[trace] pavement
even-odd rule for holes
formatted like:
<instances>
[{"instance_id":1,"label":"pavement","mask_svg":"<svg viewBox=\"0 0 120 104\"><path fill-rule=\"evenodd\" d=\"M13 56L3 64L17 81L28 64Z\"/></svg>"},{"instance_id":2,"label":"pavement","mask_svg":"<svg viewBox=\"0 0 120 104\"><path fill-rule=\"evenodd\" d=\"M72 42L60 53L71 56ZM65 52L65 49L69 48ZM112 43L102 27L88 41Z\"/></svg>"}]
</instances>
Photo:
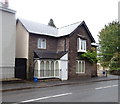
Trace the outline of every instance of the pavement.
<instances>
[{"instance_id":1,"label":"pavement","mask_svg":"<svg viewBox=\"0 0 120 104\"><path fill-rule=\"evenodd\" d=\"M6 92L10 91L23 90L38 88L52 87L55 86L69 85L74 84L84 84L94 82L108 81L113 80L120 80L120 77L115 75L108 75L107 77L103 76L95 77L87 79L71 79L66 81L56 80L51 80L53 81L49 80L38 80L38 82L23 80L15 81L11 81L3 82L2 85L2 89L0 89L0 92Z\"/></svg>"}]
</instances>

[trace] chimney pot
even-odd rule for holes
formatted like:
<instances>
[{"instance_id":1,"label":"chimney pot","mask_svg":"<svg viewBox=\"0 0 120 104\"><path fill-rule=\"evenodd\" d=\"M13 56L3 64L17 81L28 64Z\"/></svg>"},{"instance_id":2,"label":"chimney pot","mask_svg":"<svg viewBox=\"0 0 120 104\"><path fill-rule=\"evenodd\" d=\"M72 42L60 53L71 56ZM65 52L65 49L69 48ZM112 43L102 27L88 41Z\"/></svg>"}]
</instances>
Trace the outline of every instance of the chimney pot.
<instances>
[{"instance_id":1,"label":"chimney pot","mask_svg":"<svg viewBox=\"0 0 120 104\"><path fill-rule=\"evenodd\" d=\"M8 7L9 5L9 1L7 0L1 0L1 3L3 7Z\"/></svg>"},{"instance_id":2,"label":"chimney pot","mask_svg":"<svg viewBox=\"0 0 120 104\"><path fill-rule=\"evenodd\" d=\"M9 1L7 0L5 0L5 6L8 7L9 5Z\"/></svg>"}]
</instances>

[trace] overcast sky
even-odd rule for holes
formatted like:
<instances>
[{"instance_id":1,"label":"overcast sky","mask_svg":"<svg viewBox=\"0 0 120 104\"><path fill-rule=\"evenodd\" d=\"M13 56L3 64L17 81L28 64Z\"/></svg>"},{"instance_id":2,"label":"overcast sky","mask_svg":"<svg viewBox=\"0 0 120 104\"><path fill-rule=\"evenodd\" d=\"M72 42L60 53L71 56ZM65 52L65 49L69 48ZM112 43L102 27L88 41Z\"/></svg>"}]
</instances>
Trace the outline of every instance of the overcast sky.
<instances>
[{"instance_id":1,"label":"overcast sky","mask_svg":"<svg viewBox=\"0 0 120 104\"><path fill-rule=\"evenodd\" d=\"M26 19L39 22L45 24L47 24L48 23L50 18L52 18L53 19L55 24L57 27L61 27L67 25L80 21L84 20L96 41L97 41L97 35L98 35L100 30L104 27L105 24L109 24L108 23L118 19L118 3L120 0L9 0L11 8L17 11L16 17L20 17Z\"/></svg>"}]
</instances>

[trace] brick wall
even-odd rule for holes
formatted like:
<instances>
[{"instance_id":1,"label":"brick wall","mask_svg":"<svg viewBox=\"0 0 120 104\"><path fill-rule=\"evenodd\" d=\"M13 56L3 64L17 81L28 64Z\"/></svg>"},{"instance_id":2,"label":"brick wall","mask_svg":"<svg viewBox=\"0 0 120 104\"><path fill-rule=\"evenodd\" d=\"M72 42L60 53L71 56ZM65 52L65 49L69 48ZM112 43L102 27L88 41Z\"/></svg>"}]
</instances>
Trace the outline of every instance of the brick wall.
<instances>
[{"instance_id":1,"label":"brick wall","mask_svg":"<svg viewBox=\"0 0 120 104\"><path fill-rule=\"evenodd\" d=\"M69 48L68 61L69 59L68 66L68 71L69 69L68 76L69 74L69 79L74 78L78 78L91 77L93 74L94 76L98 73L95 72L97 72L97 68L96 66L98 65L94 64L94 65L89 62L90 61L85 60L85 74L76 74L76 59L78 59L78 55L81 53L78 54L77 49L77 40L78 36L77 34L83 35L86 39L87 49L89 49L90 51L91 47L91 40L88 34L88 33L84 27L85 26L81 26L80 28L75 31L73 31L75 32L71 34L69 40Z\"/></svg>"},{"instance_id":2,"label":"brick wall","mask_svg":"<svg viewBox=\"0 0 120 104\"><path fill-rule=\"evenodd\" d=\"M80 26L79 28L70 35L69 36L56 38L47 36L32 34L30 34L29 41L29 72L32 73L32 74L29 75L31 79L33 75L33 62L35 61L33 61L34 55L33 51L35 50L48 51L68 51L68 77L69 79L74 78L84 78L94 76L96 76L97 72L97 66L95 63L94 65L89 62L86 59L85 62L85 72L86 70L85 74L76 74L76 60L78 59L77 44L77 40L78 36L77 34L83 35L86 39L87 47L87 49L91 49L91 40L88 34L88 33L83 26ZM46 40L46 49L38 49L37 46L37 42L39 38L45 38Z\"/></svg>"},{"instance_id":3,"label":"brick wall","mask_svg":"<svg viewBox=\"0 0 120 104\"><path fill-rule=\"evenodd\" d=\"M69 36L65 36L67 37L59 37L57 43L57 52L62 51L68 51L69 49Z\"/></svg>"},{"instance_id":4,"label":"brick wall","mask_svg":"<svg viewBox=\"0 0 120 104\"><path fill-rule=\"evenodd\" d=\"M32 79L33 75L33 70L34 58L33 60L34 56L34 50L47 51L57 51L57 47L56 42L57 44L57 39L53 37L46 36L33 34L30 34L29 39L29 60L28 58L29 62L29 67L28 65L29 69L29 77L30 75L29 79ZM39 38L45 38L46 40L46 49L41 49L37 48L37 43Z\"/></svg>"}]
</instances>

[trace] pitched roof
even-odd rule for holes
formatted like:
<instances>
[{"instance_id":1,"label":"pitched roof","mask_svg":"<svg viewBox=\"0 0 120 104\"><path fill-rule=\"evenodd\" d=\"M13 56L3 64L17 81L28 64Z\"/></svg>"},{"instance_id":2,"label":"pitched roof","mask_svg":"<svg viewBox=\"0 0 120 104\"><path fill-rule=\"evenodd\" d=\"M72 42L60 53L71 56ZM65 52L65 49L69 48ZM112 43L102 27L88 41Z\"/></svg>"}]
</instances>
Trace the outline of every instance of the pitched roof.
<instances>
[{"instance_id":1,"label":"pitched roof","mask_svg":"<svg viewBox=\"0 0 120 104\"><path fill-rule=\"evenodd\" d=\"M23 19L18 19L26 29L28 32L37 34L41 34L48 35L56 37L58 31L57 28L55 28L51 26L46 25L39 23L30 21Z\"/></svg>"},{"instance_id":2,"label":"pitched roof","mask_svg":"<svg viewBox=\"0 0 120 104\"><path fill-rule=\"evenodd\" d=\"M64 36L69 34L75 30L82 22L78 22L73 24L72 24L59 28L58 29L58 36Z\"/></svg>"},{"instance_id":3,"label":"pitched roof","mask_svg":"<svg viewBox=\"0 0 120 104\"><path fill-rule=\"evenodd\" d=\"M34 22L27 20L19 18L18 21L20 21L25 28L28 32L37 34L41 34L49 36L58 37L65 36L71 34L76 28L77 30L77 27L83 24L84 24L84 25L87 30L92 41L95 42L95 41L86 25L84 21L75 23L70 25L59 28L57 28L43 24L35 22Z\"/></svg>"},{"instance_id":4,"label":"pitched roof","mask_svg":"<svg viewBox=\"0 0 120 104\"><path fill-rule=\"evenodd\" d=\"M35 50L37 51L34 51L36 55L35 58L46 59L59 59L67 53L68 52L63 51L65 52L61 51L63 52L42 52L39 50Z\"/></svg>"}]
</instances>

